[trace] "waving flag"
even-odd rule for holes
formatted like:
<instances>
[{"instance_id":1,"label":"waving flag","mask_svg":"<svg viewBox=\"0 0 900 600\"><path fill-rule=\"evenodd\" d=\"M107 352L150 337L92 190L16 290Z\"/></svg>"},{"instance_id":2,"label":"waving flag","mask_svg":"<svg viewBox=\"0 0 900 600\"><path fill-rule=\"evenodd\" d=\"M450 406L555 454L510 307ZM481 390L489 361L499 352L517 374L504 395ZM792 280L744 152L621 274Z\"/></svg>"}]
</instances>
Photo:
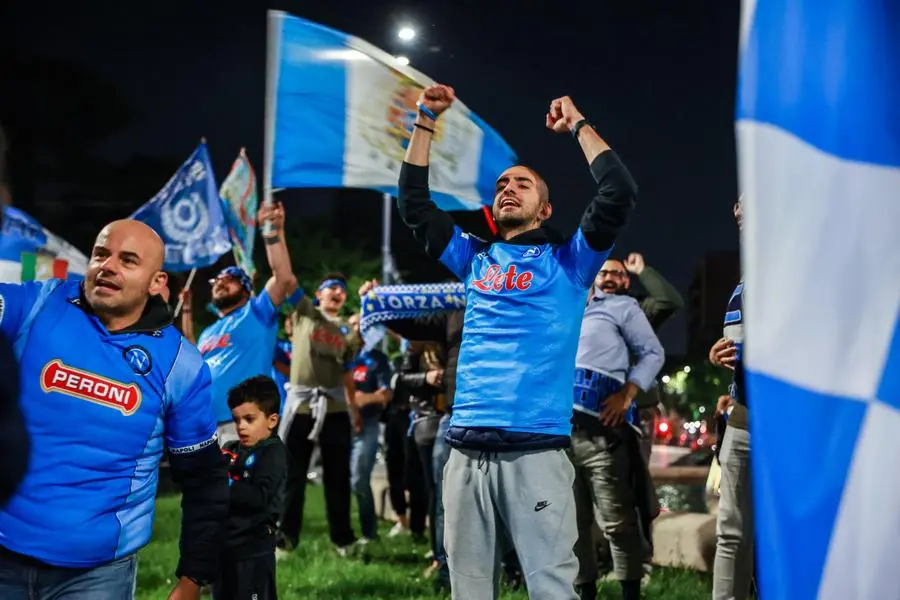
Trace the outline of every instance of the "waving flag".
<instances>
[{"instance_id":1,"label":"waving flag","mask_svg":"<svg viewBox=\"0 0 900 600\"><path fill-rule=\"evenodd\" d=\"M277 11L269 11L269 60L267 76L266 184L278 188L321 187L344 187L373 189L396 195L399 171L417 112L416 102L423 87L434 83L427 76L409 67L400 65L395 58L359 38ZM434 201L447 210L477 210L492 201L496 176L516 161L509 144L458 100L438 121L431 154L430 184Z\"/></svg>"},{"instance_id":2,"label":"waving flag","mask_svg":"<svg viewBox=\"0 0 900 600\"><path fill-rule=\"evenodd\" d=\"M165 244L165 270L175 272L209 266L231 249L231 243L206 144L202 142L169 181L154 197L135 212L131 218L147 223L161 236Z\"/></svg>"},{"instance_id":3,"label":"waving flag","mask_svg":"<svg viewBox=\"0 0 900 600\"><path fill-rule=\"evenodd\" d=\"M753 472L762 597L768 600L883 600L900 598L900 475L900 326L900 16L900 3L877 0L758 0L744 3L737 124L740 181L745 198L743 247L747 341L745 356L752 431ZM802 426L785 428L787 416L801 416Z\"/></svg>"},{"instance_id":4,"label":"waving flag","mask_svg":"<svg viewBox=\"0 0 900 600\"><path fill-rule=\"evenodd\" d=\"M253 252L256 233L256 217L258 209L258 199L255 174L243 147L218 192L223 201L236 264L252 277L256 270L253 261Z\"/></svg>"},{"instance_id":5,"label":"waving flag","mask_svg":"<svg viewBox=\"0 0 900 600\"><path fill-rule=\"evenodd\" d=\"M85 274L88 264L88 258L66 241L50 232L32 217L23 211L11 206L3 206L2 234L0 238L0 282L12 283L53 278L81 277Z\"/></svg>"}]
</instances>

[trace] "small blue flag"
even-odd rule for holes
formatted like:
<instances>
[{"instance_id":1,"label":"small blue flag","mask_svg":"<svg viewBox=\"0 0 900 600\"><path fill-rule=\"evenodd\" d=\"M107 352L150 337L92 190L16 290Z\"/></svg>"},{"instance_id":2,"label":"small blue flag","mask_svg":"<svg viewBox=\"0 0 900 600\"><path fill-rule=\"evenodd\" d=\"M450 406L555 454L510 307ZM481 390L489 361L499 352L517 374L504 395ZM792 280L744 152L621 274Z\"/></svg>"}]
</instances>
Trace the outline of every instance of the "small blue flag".
<instances>
[{"instance_id":1,"label":"small blue flag","mask_svg":"<svg viewBox=\"0 0 900 600\"><path fill-rule=\"evenodd\" d=\"M194 152L169 181L155 196L136 211L131 217L149 225L160 235L165 244L165 270L175 272L205 267L214 264L222 255L231 250L232 246L208 151L205 143L201 143Z\"/></svg>"}]
</instances>

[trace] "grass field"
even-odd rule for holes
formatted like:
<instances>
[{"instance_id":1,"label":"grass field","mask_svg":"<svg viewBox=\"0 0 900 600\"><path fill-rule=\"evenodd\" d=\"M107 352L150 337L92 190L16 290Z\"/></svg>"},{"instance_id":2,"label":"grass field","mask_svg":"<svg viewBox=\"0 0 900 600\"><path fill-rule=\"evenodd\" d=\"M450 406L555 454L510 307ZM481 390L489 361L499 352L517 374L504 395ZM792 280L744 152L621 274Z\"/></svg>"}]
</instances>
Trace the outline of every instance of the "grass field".
<instances>
[{"instance_id":1,"label":"grass field","mask_svg":"<svg viewBox=\"0 0 900 600\"><path fill-rule=\"evenodd\" d=\"M288 559L278 564L278 590L280 600L350 600L397 599L422 600L434 598L430 581L422 576L428 564L424 557L429 547L415 544L407 537L390 539L385 538L389 524L385 524L382 540L367 547L365 555L354 558L339 558L334 552L328 539L321 486L310 486L307 496L305 527L300 548ZM137 600L159 600L165 598L173 585L173 573L178 556L178 541L180 517L179 497L171 496L158 499L153 542L140 553L137 592ZM706 600L712 595L709 575L671 569L656 569L645 588L646 600ZM616 583L604 583L599 598L617 600L622 596ZM504 600L527 599L526 593L505 591L501 596Z\"/></svg>"}]
</instances>

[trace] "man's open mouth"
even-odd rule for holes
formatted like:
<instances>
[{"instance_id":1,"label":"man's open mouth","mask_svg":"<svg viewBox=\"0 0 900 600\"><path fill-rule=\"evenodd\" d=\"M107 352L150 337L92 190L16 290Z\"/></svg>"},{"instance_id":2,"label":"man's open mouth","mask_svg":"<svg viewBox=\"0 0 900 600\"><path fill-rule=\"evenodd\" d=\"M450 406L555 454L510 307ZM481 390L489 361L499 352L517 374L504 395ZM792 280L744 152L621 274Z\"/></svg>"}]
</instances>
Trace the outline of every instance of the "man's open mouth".
<instances>
[{"instance_id":1,"label":"man's open mouth","mask_svg":"<svg viewBox=\"0 0 900 600\"><path fill-rule=\"evenodd\" d=\"M519 207L520 205L518 201L510 197L501 199L499 206L501 210L507 207Z\"/></svg>"},{"instance_id":2,"label":"man's open mouth","mask_svg":"<svg viewBox=\"0 0 900 600\"><path fill-rule=\"evenodd\" d=\"M95 287L109 290L114 291L120 291L122 287L113 282L105 279L99 278L95 280Z\"/></svg>"}]
</instances>

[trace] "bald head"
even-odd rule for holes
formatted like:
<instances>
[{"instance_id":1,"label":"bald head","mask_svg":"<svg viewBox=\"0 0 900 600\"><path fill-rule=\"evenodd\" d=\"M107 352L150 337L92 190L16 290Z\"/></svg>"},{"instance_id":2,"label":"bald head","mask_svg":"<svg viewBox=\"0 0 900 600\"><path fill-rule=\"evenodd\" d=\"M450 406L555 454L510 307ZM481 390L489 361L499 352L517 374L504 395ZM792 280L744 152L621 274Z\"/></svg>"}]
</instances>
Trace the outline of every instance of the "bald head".
<instances>
[{"instance_id":1,"label":"bald head","mask_svg":"<svg viewBox=\"0 0 900 600\"><path fill-rule=\"evenodd\" d=\"M162 270L164 262L164 244L160 236L151 227L144 223L133 219L122 219L107 224L98 235L95 245L103 245L108 240L113 239L127 241L130 248L135 251L146 265L157 271Z\"/></svg>"},{"instance_id":2,"label":"bald head","mask_svg":"<svg viewBox=\"0 0 900 600\"><path fill-rule=\"evenodd\" d=\"M140 318L149 299L164 293L168 276L162 271L164 264L164 245L158 234L146 224L130 219L111 222L101 230L95 241L85 278L84 289L87 301L106 326L112 329L130 326Z\"/></svg>"}]
</instances>

